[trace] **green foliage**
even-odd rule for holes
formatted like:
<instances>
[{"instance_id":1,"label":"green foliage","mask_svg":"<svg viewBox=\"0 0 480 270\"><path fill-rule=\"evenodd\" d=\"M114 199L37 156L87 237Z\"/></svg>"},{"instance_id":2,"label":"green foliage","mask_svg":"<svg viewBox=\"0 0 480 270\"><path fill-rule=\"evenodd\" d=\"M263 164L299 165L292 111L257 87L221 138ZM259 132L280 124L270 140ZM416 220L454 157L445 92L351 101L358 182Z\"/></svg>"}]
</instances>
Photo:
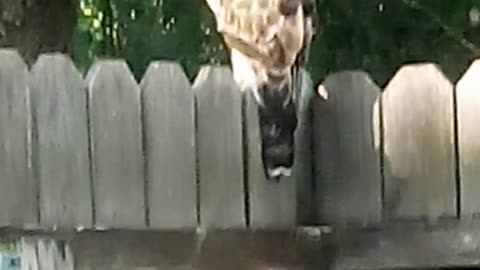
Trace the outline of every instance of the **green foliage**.
<instances>
[{"instance_id":1,"label":"green foliage","mask_svg":"<svg viewBox=\"0 0 480 270\"><path fill-rule=\"evenodd\" d=\"M220 60L226 60L226 55L224 51L219 53L223 45L219 37L213 30L213 18L209 11L202 1L178 0L81 0L80 11L77 30L74 39L75 49L74 58L83 71L86 71L95 59L109 57L126 59L137 79L141 78L149 63L154 60L176 60L182 64L190 78L194 77L202 63L221 63Z\"/></svg>"},{"instance_id":2,"label":"green foliage","mask_svg":"<svg viewBox=\"0 0 480 270\"><path fill-rule=\"evenodd\" d=\"M471 60L475 57L480 56L478 52L465 47L461 40L468 39L475 44L480 45L479 39L474 40L472 36L480 36L480 28L471 26L468 17L469 11L474 7L480 8L479 1L461 0L454 1L446 0L430 0L426 1L404 0L387 1L375 0L364 1L344 0L325 0L320 2L319 8L323 23L322 29L323 33L315 42L314 49L310 64L314 74L324 75L340 69L360 69L368 71L379 83L384 84L393 74L400 65L410 62L425 61L437 62L452 79L458 77ZM472 33L462 37L468 30Z\"/></svg>"},{"instance_id":3,"label":"green foliage","mask_svg":"<svg viewBox=\"0 0 480 270\"><path fill-rule=\"evenodd\" d=\"M381 84L385 83L402 63L417 61L432 61L439 64L453 80L462 73L472 59L480 56L480 25L478 21L480 6L479 0L370 0L366 1L350 0L318 0L318 9L320 21L319 33L314 42L308 66L317 82L330 72L346 69L361 69L367 71ZM142 76L150 61L161 59L175 60L180 62L192 80L200 66L207 63L213 64L228 63L228 55L223 43L215 30L214 19L204 0L81 0L78 25L74 40L75 48L74 58L84 72L97 57L117 57L126 59L137 79Z\"/></svg>"}]
</instances>

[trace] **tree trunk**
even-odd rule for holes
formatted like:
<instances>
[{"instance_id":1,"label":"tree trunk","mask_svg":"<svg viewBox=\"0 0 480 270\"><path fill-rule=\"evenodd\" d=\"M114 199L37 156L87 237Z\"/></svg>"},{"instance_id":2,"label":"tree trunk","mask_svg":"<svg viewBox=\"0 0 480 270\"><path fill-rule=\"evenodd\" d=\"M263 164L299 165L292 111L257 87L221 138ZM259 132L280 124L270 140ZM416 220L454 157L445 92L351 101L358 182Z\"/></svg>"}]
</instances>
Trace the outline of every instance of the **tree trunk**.
<instances>
[{"instance_id":1,"label":"tree trunk","mask_svg":"<svg viewBox=\"0 0 480 270\"><path fill-rule=\"evenodd\" d=\"M17 49L29 66L33 64L39 54L50 52L59 52L71 55L72 51L72 38L77 19L77 10L78 0L0 0L0 47L13 47Z\"/></svg>"}]
</instances>

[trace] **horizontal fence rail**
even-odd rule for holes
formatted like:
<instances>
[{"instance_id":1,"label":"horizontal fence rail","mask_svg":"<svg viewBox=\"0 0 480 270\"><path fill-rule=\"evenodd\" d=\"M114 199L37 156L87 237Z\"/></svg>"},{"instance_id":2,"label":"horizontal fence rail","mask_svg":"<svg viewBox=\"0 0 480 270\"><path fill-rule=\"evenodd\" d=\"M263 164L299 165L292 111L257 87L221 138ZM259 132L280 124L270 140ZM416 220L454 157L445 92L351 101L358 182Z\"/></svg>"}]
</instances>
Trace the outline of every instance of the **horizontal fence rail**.
<instances>
[{"instance_id":1,"label":"horizontal fence rail","mask_svg":"<svg viewBox=\"0 0 480 270\"><path fill-rule=\"evenodd\" d=\"M450 82L436 65L429 63L403 65L383 90L363 71L343 71L329 75L322 83L328 95L314 97L313 84L305 71L300 110L300 124L296 134L296 157L294 175L277 183L266 181L261 166L259 129L255 104L249 95L242 95L233 80L230 69L225 66L203 66L193 83L189 82L178 62L153 61L138 84L123 60L98 60L83 77L68 57L60 54L43 54L30 70L14 50L2 49L0 57L0 227L31 228L48 228L194 229L199 226L212 229L255 228L283 229L300 225L351 225L373 228L392 221L472 218L480 213L478 170L480 166L480 135L476 124L480 101L480 60L476 61L457 83Z\"/></svg>"}]
</instances>

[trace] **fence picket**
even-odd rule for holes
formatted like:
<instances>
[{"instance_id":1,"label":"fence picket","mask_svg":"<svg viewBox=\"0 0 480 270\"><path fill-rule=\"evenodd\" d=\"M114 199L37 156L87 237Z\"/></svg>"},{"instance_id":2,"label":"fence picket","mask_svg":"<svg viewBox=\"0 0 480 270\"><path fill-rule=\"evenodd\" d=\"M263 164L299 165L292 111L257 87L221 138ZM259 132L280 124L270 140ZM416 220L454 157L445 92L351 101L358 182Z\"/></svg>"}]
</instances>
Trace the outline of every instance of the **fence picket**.
<instances>
[{"instance_id":1,"label":"fence picket","mask_svg":"<svg viewBox=\"0 0 480 270\"><path fill-rule=\"evenodd\" d=\"M204 66L200 71L193 86L196 98L197 118L197 145L200 194L200 221L203 227L212 228L223 228L244 227L246 222L244 196L244 175L242 145L242 101L241 94L233 80L231 72L227 67Z\"/></svg>"},{"instance_id":2,"label":"fence picket","mask_svg":"<svg viewBox=\"0 0 480 270\"><path fill-rule=\"evenodd\" d=\"M143 120L144 129L147 185L151 228L159 228L180 229L186 227L191 228L197 226L196 174L194 100L193 92L187 78L179 64L170 62L161 61L152 63L146 73L142 82Z\"/></svg>"},{"instance_id":3,"label":"fence picket","mask_svg":"<svg viewBox=\"0 0 480 270\"><path fill-rule=\"evenodd\" d=\"M379 127L378 114L374 113L375 103L379 100L380 89L371 79L367 73L355 71L346 71L333 74L326 78L323 85L328 93L327 99L316 102L315 107L314 122L316 187L318 218L320 223L347 225L353 224L363 226L378 224L381 217L381 196L380 149L375 144L375 135L379 133Z\"/></svg>"},{"instance_id":4,"label":"fence picket","mask_svg":"<svg viewBox=\"0 0 480 270\"><path fill-rule=\"evenodd\" d=\"M456 195L454 141L453 86L439 69L433 64L415 64L402 67L390 82L382 95L383 109L385 151L383 160L385 179L385 204L387 217L391 219L411 219L426 218L433 219L456 216Z\"/></svg>"},{"instance_id":5,"label":"fence picket","mask_svg":"<svg viewBox=\"0 0 480 270\"><path fill-rule=\"evenodd\" d=\"M118 60L103 60L96 63L90 70L87 76L88 85L91 149L93 184L96 219L96 226L111 228L129 228L134 229L146 227L145 204L144 167L142 147L140 90L124 61Z\"/></svg>"},{"instance_id":6,"label":"fence picket","mask_svg":"<svg viewBox=\"0 0 480 270\"><path fill-rule=\"evenodd\" d=\"M31 148L31 123L28 84L28 73L26 65L17 52L12 50L2 49L0 53L0 169L2 176L0 180L0 227L7 226L17 226L23 228L33 227L37 225L38 212L37 195L37 190L35 182L32 176L32 172L30 156Z\"/></svg>"},{"instance_id":7,"label":"fence picket","mask_svg":"<svg viewBox=\"0 0 480 270\"><path fill-rule=\"evenodd\" d=\"M41 55L31 70L30 77L31 101L33 118L33 165L36 179L40 187L40 206L41 226L50 228L55 226L69 228L82 226L90 227L92 223L92 215L90 181L88 147L87 114L85 84L79 72L67 56L55 53Z\"/></svg>"},{"instance_id":8,"label":"fence picket","mask_svg":"<svg viewBox=\"0 0 480 270\"><path fill-rule=\"evenodd\" d=\"M480 184L478 180L480 173L480 130L478 127L478 117L480 113L480 59L472 64L468 70L457 84L456 88L457 102L457 107L459 155L460 186L461 206L461 215L466 218L471 218L480 214L480 199L478 195L480 190Z\"/></svg>"}]
</instances>

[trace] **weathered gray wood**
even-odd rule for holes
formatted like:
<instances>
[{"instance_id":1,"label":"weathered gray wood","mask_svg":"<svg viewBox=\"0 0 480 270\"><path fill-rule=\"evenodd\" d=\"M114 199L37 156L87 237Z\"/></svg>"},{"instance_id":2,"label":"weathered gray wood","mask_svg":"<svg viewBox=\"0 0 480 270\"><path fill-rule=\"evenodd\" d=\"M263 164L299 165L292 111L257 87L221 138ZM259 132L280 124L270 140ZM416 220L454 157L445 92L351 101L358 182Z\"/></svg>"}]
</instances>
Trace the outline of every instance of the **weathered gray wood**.
<instances>
[{"instance_id":1,"label":"weathered gray wood","mask_svg":"<svg viewBox=\"0 0 480 270\"><path fill-rule=\"evenodd\" d=\"M75 262L75 270L90 270L105 269L128 270L136 269L141 270L193 270L192 261L197 244L195 233L185 232L131 231L84 232L76 235L71 244Z\"/></svg>"},{"instance_id":2,"label":"weathered gray wood","mask_svg":"<svg viewBox=\"0 0 480 270\"><path fill-rule=\"evenodd\" d=\"M278 182L268 181L264 174L261 156L261 142L258 118L258 109L251 93L244 94L246 130L248 173L250 227L255 228L284 229L296 226L298 222L303 223L311 222L312 183L311 174L311 140L309 112L310 108L309 102L312 95L312 83L307 73L302 69L303 89L299 92L298 117L299 122L295 136L295 158L292 176L283 178Z\"/></svg>"},{"instance_id":3,"label":"weathered gray wood","mask_svg":"<svg viewBox=\"0 0 480 270\"><path fill-rule=\"evenodd\" d=\"M68 268L72 261L76 270L104 269L129 270L133 269L152 270L173 270L246 269L258 270L273 269L328 269L328 264L333 257L329 257L334 250L330 246L331 235L321 228L313 227L309 228L301 227L292 230L230 230L212 231L203 237L192 230L183 231L145 230L123 230L67 232L29 231L0 231L0 238L22 239L22 256L36 258L37 260L25 260L25 262L33 262L39 264L42 259L46 262L57 260ZM42 258L34 253L36 247L43 248L42 254L49 255Z\"/></svg>"},{"instance_id":4,"label":"weathered gray wood","mask_svg":"<svg viewBox=\"0 0 480 270\"><path fill-rule=\"evenodd\" d=\"M480 60L476 60L471 66L456 86L457 104L457 109L459 156L459 165L461 184L461 189L460 193L461 199L461 213L463 217L471 217L480 215L480 183L479 179L480 173L480 131L479 127L480 103Z\"/></svg>"},{"instance_id":5,"label":"weathered gray wood","mask_svg":"<svg viewBox=\"0 0 480 270\"><path fill-rule=\"evenodd\" d=\"M346 71L333 74L325 79L322 85L328 92L328 98L324 100L318 100L315 104L314 124L315 136L315 167L318 222L330 224L345 225L353 224L363 226L377 224L381 218L381 187L380 154L374 143L374 135L379 132L379 121L374 118L379 116L374 113L374 105L380 95L380 89L365 72L353 71Z\"/></svg>"},{"instance_id":6,"label":"weathered gray wood","mask_svg":"<svg viewBox=\"0 0 480 270\"><path fill-rule=\"evenodd\" d=\"M40 270L39 265L38 256L36 250L36 243L31 241L28 239L23 238L21 241L21 251L20 255L21 261L21 269L24 270Z\"/></svg>"},{"instance_id":7,"label":"weathered gray wood","mask_svg":"<svg viewBox=\"0 0 480 270\"><path fill-rule=\"evenodd\" d=\"M297 195L296 193L297 217L297 225L310 225L314 223L315 210L314 203L314 198L313 159L314 152L313 147L313 105L313 101L316 97L313 82L308 71L304 69L300 69L300 73L302 77L302 87L298 96L297 106L298 122L298 126L295 135L295 162L292 172L293 178L296 183Z\"/></svg>"},{"instance_id":8,"label":"weathered gray wood","mask_svg":"<svg viewBox=\"0 0 480 270\"><path fill-rule=\"evenodd\" d=\"M453 86L436 66L432 64L419 64L402 67L388 85L382 97L383 107L385 155L384 160L386 212L390 218L404 219L427 218L432 219L456 216L456 194L453 119Z\"/></svg>"},{"instance_id":9,"label":"weathered gray wood","mask_svg":"<svg viewBox=\"0 0 480 270\"><path fill-rule=\"evenodd\" d=\"M63 245L63 241L58 241L51 239L45 239L34 237L24 237L21 241L22 246L21 259L21 268L27 270L42 270L46 269L51 270L74 270L74 265L72 253L68 244Z\"/></svg>"},{"instance_id":10,"label":"weathered gray wood","mask_svg":"<svg viewBox=\"0 0 480 270\"><path fill-rule=\"evenodd\" d=\"M253 230L255 231L239 231L235 232L229 231L211 233L203 240L199 254L195 257L194 264L195 269L200 270L221 269L250 270L283 269L290 269L294 270L307 269L328 269L328 248L325 248L324 235L312 235L297 231Z\"/></svg>"},{"instance_id":11,"label":"weathered gray wood","mask_svg":"<svg viewBox=\"0 0 480 270\"><path fill-rule=\"evenodd\" d=\"M87 227L92 226L92 215L90 181L87 120L87 112L85 84L80 74L68 57L58 54L46 54L39 57L32 69L30 79L31 99L33 118L33 164L36 178L40 186L40 202L41 226L50 228L55 226L69 228L80 226Z\"/></svg>"},{"instance_id":12,"label":"weathered gray wood","mask_svg":"<svg viewBox=\"0 0 480 270\"><path fill-rule=\"evenodd\" d=\"M121 228L142 228L146 226L145 208L144 164L143 160L142 145L140 90L126 64L123 60L103 60L94 64L87 75L88 85L91 147L96 225L98 227Z\"/></svg>"},{"instance_id":13,"label":"weathered gray wood","mask_svg":"<svg viewBox=\"0 0 480 270\"><path fill-rule=\"evenodd\" d=\"M161 229L180 229L188 227L192 228L197 225L196 206L196 176L194 104L193 92L187 78L179 64L170 62L154 62L149 67L142 82L143 117L145 146L147 188L148 194L150 227Z\"/></svg>"},{"instance_id":14,"label":"weathered gray wood","mask_svg":"<svg viewBox=\"0 0 480 270\"><path fill-rule=\"evenodd\" d=\"M146 270L171 270L202 270L221 269L244 270L287 269L328 269L323 265L327 262L323 245L323 237L319 238L306 234L293 231L232 231L210 232L206 238L198 237L195 233L183 232L133 231L87 232L79 233L71 242L71 247L74 257L76 270L112 269L121 270L139 269Z\"/></svg>"},{"instance_id":15,"label":"weathered gray wood","mask_svg":"<svg viewBox=\"0 0 480 270\"><path fill-rule=\"evenodd\" d=\"M1 174L0 183L0 227L5 226L13 226L23 228L30 228L37 225L38 212L37 195L36 185L32 176L32 172L30 156L31 150L30 116L28 84L28 72L25 64L16 51L4 49L0 51L0 170Z\"/></svg>"},{"instance_id":16,"label":"weathered gray wood","mask_svg":"<svg viewBox=\"0 0 480 270\"><path fill-rule=\"evenodd\" d=\"M214 228L241 227L245 226L245 212L243 186L244 174L243 168L242 125L241 94L233 80L231 72L227 67L206 66L201 69L196 79L193 87L196 95L197 121L197 138L198 170L200 189L200 219L203 227Z\"/></svg>"},{"instance_id":17,"label":"weathered gray wood","mask_svg":"<svg viewBox=\"0 0 480 270\"><path fill-rule=\"evenodd\" d=\"M248 92L244 97L246 118L245 120L247 131L246 136L248 151L247 150L248 170L249 209L250 223L251 228L268 228L275 229L292 227L296 225L296 212L297 208L296 201L296 181L293 177L283 178L278 182L267 180L264 174L261 156L261 142L258 118L257 107L252 95Z\"/></svg>"},{"instance_id":18,"label":"weathered gray wood","mask_svg":"<svg viewBox=\"0 0 480 270\"><path fill-rule=\"evenodd\" d=\"M371 270L392 269L449 269L464 268L468 269L480 267L480 229L478 222L469 223L450 222L443 224L438 224L434 226L426 226L422 224L405 224L401 223L376 231L372 230L348 232L336 232L338 236L335 240L338 246L334 261L330 269L335 270L350 270L367 269Z\"/></svg>"}]
</instances>

